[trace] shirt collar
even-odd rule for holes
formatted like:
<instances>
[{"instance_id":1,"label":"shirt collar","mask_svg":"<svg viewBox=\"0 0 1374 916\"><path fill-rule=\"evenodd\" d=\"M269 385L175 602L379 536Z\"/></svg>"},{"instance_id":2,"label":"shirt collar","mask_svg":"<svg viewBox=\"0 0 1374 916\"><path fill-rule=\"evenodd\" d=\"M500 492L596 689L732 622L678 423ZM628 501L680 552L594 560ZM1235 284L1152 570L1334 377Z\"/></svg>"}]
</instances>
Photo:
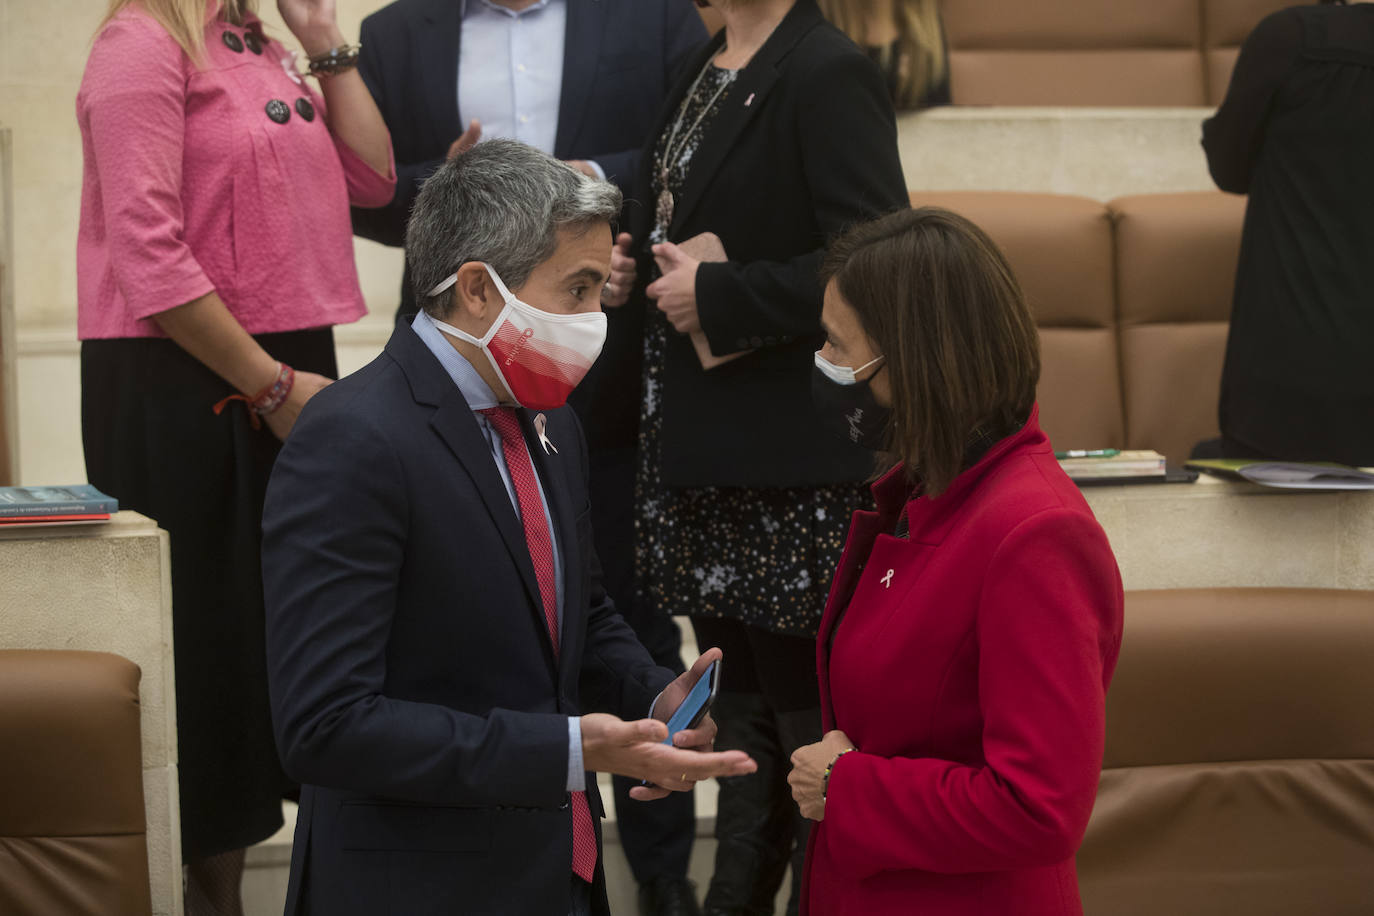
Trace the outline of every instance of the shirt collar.
<instances>
[{"instance_id":1,"label":"shirt collar","mask_svg":"<svg viewBox=\"0 0 1374 916\"><path fill-rule=\"evenodd\" d=\"M421 310L412 323L412 328L431 351L457 386L468 405L474 412L500 406L498 398L471 363L458 352L425 312Z\"/></svg>"},{"instance_id":2,"label":"shirt collar","mask_svg":"<svg viewBox=\"0 0 1374 916\"><path fill-rule=\"evenodd\" d=\"M489 0L459 0L460 6L460 18L464 18L470 13L488 11L516 18L545 9L556 0L539 0L524 9L518 11L512 10L494 3Z\"/></svg>"}]
</instances>

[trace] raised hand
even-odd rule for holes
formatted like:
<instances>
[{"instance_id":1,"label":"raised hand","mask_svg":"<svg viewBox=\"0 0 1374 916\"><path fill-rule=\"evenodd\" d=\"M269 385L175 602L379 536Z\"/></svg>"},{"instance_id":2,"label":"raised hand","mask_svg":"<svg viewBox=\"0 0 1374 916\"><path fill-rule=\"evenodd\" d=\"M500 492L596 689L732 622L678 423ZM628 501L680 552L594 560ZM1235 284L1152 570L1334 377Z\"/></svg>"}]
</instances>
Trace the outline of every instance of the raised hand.
<instances>
[{"instance_id":1,"label":"raised hand","mask_svg":"<svg viewBox=\"0 0 1374 916\"><path fill-rule=\"evenodd\" d=\"M612 252L610 277L602 290L601 303L605 308L618 308L627 302L634 287L636 279L636 262L629 252L633 239L629 233L621 233L615 240Z\"/></svg>"},{"instance_id":2,"label":"raised hand","mask_svg":"<svg viewBox=\"0 0 1374 916\"><path fill-rule=\"evenodd\" d=\"M277 7L287 27L301 44L307 55L314 56L346 43L337 25L336 0L277 0Z\"/></svg>"},{"instance_id":3,"label":"raised hand","mask_svg":"<svg viewBox=\"0 0 1374 916\"><path fill-rule=\"evenodd\" d=\"M472 119L463 134L452 143L446 155L446 159L451 159L471 149L480 140L482 130L480 120Z\"/></svg>"},{"instance_id":4,"label":"raised hand","mask_svg":"<svg viewBox=\"0 0 1374 916\"><path fill-rule=\"evenodd\" d=\"M743 775L755 772L758 765L742 751L713 752L709 750L716 727L707 717L697 728L679 733L674 747L663 743L667 736L666 724L656 718L627 722L606 714L590 714L581 718L584 764L588 770L618 774L654 784L634 788L630 794L637 800L650 800L666 796L671 791L688 791L697 781L724 776ZM656 715L672 713L677 704L667 703L661 698L659 703L666 711L655 710ZM676 700L680 705L684 692Z\"/></svg>"},{"instance_id":5,"label":"raised hand","mask_svg":"<svg viewBox=\"0 0 1374 916\"><path fill-rule=\"evenodd\" d=\"M646 289L648 297L657 301L657 306L679 333L687 334L701 330L695 291L696 272L701 262L673 243L664 242L653 246L653 255L663 275Z\"/></svg>"}]
</instances>

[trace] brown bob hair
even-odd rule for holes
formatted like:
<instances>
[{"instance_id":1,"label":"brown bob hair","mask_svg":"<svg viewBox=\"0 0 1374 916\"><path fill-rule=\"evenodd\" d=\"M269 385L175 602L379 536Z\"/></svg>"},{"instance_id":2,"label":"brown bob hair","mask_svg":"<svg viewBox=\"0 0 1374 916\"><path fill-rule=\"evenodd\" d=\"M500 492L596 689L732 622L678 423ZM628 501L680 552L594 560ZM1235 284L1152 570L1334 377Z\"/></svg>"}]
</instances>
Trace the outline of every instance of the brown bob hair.
<instances>
[{"instance_id":1,"label":"brown bob hair","mask_svg":"<svg viewBox=\"0 0 1374 916\"><path fill-rule=\"evenodd\" d=\"M931 497L944 492L963 468L965 453L979 432L1002 435L1024 423L1033 405L1040 369L1038 332L1015 277L1002 252L982 230L965 218L941 208L927 207L897 212L851 229L832 245L820 277L824 286L834 283L841 298L856 312L862 328L885 360L892 396L891 458L903 464Z\"/></svg>"}]
</instances>

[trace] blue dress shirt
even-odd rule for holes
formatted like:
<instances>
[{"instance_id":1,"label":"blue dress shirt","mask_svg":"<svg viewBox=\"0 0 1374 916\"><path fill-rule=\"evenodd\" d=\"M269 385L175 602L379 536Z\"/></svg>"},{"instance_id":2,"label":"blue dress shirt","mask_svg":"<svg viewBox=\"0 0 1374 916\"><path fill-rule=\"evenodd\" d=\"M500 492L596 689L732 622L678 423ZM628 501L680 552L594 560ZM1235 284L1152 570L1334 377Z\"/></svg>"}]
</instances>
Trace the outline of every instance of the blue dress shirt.
<instances>
[{"instance_id":1,"label":"blue dress shirt","mask_svg":"<svg viewBox=\"0 0 1374 916\"><path fill-rule=\"evenodd\" d=\"M426 313L421 310L412 323L412 328L435 356L460 390L486 440L496 466L518 518L520 514L518 499L507 466L500 436L481 410L501 406L497 397L473 366L459 354ZM568 717L569 751L567 775L567 791L585 791L580 717ZM563 563L546 496L536 468L536 472L545 523L549 528L555 574L557 621L561 633L564 616L564 592Z\"/></svg>"},{"instance_id":2,"label":"blue dress shirt","mask_svg":"<svg viewBox=\"0 0 1374 916\"><path fill-rule=\"evenodd\" d=\"M463 0L458 79L458 103L463 125L475 118L481 122L483 138L499 137L514 138L552 156L557 136L562 86L568 0L541 0L517 12L487 0ZM604 179L604 171L594 162L593 168Z\"/></svg>"}]
</instances>

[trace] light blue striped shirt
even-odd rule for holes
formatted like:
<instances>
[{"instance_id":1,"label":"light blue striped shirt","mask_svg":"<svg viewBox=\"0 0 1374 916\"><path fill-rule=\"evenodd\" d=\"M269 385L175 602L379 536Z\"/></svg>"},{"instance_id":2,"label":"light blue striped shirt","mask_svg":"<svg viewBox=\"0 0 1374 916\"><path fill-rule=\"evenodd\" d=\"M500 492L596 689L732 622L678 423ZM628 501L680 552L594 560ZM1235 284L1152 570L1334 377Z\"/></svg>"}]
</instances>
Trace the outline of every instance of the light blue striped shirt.
<instances>
[{"instance_id":1,"label":"light blue striped shirt","mask_svg":"<svg viewBox=\"0 0 1374 916\"><path fill-rule=\"evenodd\" d=\"M472 118L481 121L483 139L499 137L516 139L553 156L559 123L566 38L567 0L539 0L518 12L485 0L458 0L462 4L458 83L458 104L463 130ZM594 161L591 167L604 179L604 170Z\"/></svg>"}]
</instances>

